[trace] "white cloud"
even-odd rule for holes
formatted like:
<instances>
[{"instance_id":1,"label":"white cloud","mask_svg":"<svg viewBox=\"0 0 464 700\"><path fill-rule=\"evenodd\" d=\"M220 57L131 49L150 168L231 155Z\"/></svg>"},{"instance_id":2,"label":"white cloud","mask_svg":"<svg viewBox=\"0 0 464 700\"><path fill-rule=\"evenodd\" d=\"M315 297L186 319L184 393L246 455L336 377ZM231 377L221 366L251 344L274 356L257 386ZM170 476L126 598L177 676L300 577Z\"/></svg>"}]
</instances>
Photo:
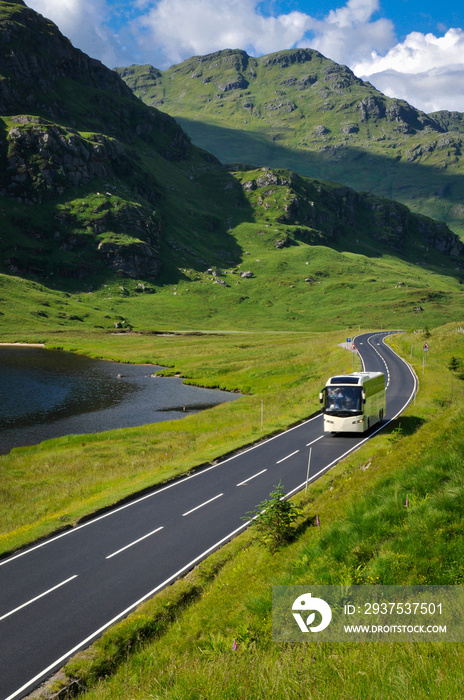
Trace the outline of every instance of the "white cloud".
<instances>
[{"instance_id":1,"label":"white cloud","mask_svg":"<svg viewBox=\"0 0 464 700\"><path fill-rule=\"evenodd\" d=\"M335 10L331 10L327 18L327 22L341 27L350 27L354 24L364 23L369 21L375 11L379 10L379 4L378 0L348 0L347 4L343 7Z\"/></svg>"},{"instance_id":2,"label":"white cloud","mask_svg":"<svg viewBox=\"0 0 464 700\"><path fill-rule=\"evenodd\" d=\"M371 17L378 9L378 0L349 0L345 6L330 12L324 20L318 20L305 13L296 11L275 16L264 16L258 11L259 0L198 0L194 3L189 0L160 0L150 3L150 9L134 24L145 54L165 58L161 69L171 63L177 63L193 55L201 55L225 48L243 48L253 55L260 55L295 46L311 46L334 60L345 63L361 59L375 50L386 51L394 42L394 27L388 19L382 19L372 22Z\"/></svg>"},{"instance_id":3,"label":"white cloud","mask_svg":"<svg viewBox=\"0 0 464 700\"><path fill-rule=\"evenodd\" d=\"M419 73L436 68L456 64L456 58L464 54L464 30L454 28L448 30L443 37L437 37L430 33L425 35L418 32L411 32L404 41L392 47L384 56L380 56L377 51L373 52L370 57L356 65L356 70L365 73L379 72L391 69L409 73Z\"/></svg>"},{"instance_id":4,"label":"white cloud","mask_svg":"<svg viewBox=\"0 0 464 700\"><path fill-rule=\"evenodd\" d=\"M443 109L464 111L464 62L461 58L464 54L464 30L457 28L447 30L443 37L415 32L408 35L404 41L395 45L383 56L374 51L369 57L351 66L355 73L361 77L370 80L376 87L389 96L402 97L415 106L427 112Z\"/></svg>"},{"instance_id":5,"label":"white cloud","mask_svg":"<svg viewBox=\"0 0 464 700\"><path fill-rule=\"evenodd\" d=\"M395 36L392 23L385 19L380 19L374 22L368 22L358 23L353 21L349 24L330 22L322 22L314 33L314 38L307 43L327 57L337 62L351 66L376 50L385 51L392 45ZM347 17L343 17L344 23Z\"/></svg>"},{"instance_id":6,"label":"white cloud","mask_svg":"<svg viewBox=\"0 0 464 700\"><path fill-rule=\"evenodd\" d=\"M255 54L263 54L294 45L302 38L311 25L311 18L300 12L293 12L275 17L265 17L258 13L256 0L198 0L194 3L189 0L161 0L136 22L136 27L143 30L139 38L143 45L145 53L164 54L164 64L179 62L193 55L201 55L225 48L241 48Z\"/></svg>"},{"instance_id":7,"label":"white cloud","mask_svg":"<svg viewBox=\"0 0 464 700\"><path fill-rule=\"evenodd\" d=\"M443 110L464 112L464 91L462 87L464 83L464 65L442 67L421 73L403 73L393 70L387 70L367 76L359 76L364 79L369 80L375 87L388 96L404 99L412 105L427 113Z\"/></svg>"}]
</instances>

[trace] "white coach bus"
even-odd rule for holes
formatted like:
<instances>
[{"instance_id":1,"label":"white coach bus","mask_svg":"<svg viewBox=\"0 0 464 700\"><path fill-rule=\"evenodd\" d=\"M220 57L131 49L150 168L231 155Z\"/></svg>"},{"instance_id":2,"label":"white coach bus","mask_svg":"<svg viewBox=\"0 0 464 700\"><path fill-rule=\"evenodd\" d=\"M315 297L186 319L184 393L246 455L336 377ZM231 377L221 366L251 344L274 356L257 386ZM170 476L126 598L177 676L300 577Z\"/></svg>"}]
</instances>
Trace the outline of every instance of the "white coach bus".
<instances>
[{"instance_id":1,"label":"white coach bus","mask_svg":"<svg viewBox=\"0 0 464 700\"><path fill-rule=\"evenodd\" d=\"M382 420L386 411L385 380L384 374L380 372L359 372L350 374L330 377L320 395L320 400L324 417L324 432L363 432Z\"/></svg>"}]
</instances>

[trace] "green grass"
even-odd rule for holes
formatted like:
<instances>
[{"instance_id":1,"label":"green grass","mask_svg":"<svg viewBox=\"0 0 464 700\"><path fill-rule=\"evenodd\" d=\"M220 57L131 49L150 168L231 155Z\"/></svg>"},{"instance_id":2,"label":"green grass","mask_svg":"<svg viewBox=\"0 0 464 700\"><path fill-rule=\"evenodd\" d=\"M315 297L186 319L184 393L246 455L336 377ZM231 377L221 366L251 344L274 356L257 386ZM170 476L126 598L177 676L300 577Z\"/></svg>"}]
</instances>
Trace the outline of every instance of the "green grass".
<instances>
[{"instance_id":1,"label":"green grass","mask_svg":"<svg viewBox=\"0 0 464 700\"><path fill-rule=\"evenodd\" d=\"M406 334L393 337L394 348L411 358L421 383L417 399L396 423L342 462L293 500L304 511L295 541L272 554L254 541L251 528L102 636L90 649L77 655L67 666L68 681L77 678L87 700L165 698L173 699L200 698L322 698L386 699L460 697L462 681L461 645L441 643L277 644L271 638L271 585L308 584L462 584L464 575L462 529L464 521L464 487L462 457L464 445L463 381L446 368L451 355L463 357L462 330L453 324L433 331L428 340L430 349L425 370L422 364L424 335ZM315 514L319 515L320 527L315 527Z\"/></svg>"}]
</instances>

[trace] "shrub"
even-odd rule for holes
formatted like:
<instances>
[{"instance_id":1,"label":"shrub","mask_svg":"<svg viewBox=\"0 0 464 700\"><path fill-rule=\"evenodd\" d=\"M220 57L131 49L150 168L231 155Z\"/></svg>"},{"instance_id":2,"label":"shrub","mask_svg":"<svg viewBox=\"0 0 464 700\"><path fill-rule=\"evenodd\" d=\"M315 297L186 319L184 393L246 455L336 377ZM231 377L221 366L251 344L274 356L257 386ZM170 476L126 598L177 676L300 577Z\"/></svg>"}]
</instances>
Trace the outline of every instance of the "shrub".
<instances>
[{"instance_id":1,"label":"shrub","mask_svg":"<svg viewBox=\"0 0 464 700\"><path fill-rule=\"evenodd\" d=\"M294 531L293 525L300 515L300 511L291 501L285 500L285 493L280 482L270 494L269 499L267 499L257 506L254 510L247 513L246 519L254 521L253 526L255 530L257 539L262 545L267 547L272 553L290 540Z\"/></svg>"}]
</instances>

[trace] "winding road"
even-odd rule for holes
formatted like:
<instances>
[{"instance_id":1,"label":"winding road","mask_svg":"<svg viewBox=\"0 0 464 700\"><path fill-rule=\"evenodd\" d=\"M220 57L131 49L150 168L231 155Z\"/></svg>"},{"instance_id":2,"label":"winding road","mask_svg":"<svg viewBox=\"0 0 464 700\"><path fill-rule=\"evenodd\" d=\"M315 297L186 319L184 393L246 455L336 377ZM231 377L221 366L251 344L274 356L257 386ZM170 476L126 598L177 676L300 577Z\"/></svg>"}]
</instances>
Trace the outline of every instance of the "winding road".
<instances>
[{"instance_id":1,"label":"winding road","mask_svg":"<svg viewBox=\"0 0 464 700\"><path fill-rule=\"evenodd\" d=\"M77 651L89 645L111 625L124 617L142 602L186 572L202 559L246 527L242 517L267 497L280 480L288 496L305 487L309 452L311 447L311 468L309 481L315 480L399 415L414 397L418 383L410 367L383 342L389 332L359 335L355 341L365 371L384 371L387 377L387 413L382 425L363 435L324 435L322 415L317 415L284 433L262 442L214 465L146 494L67 531L0 561L0 700L11 700L25 696L57 670Z\"/></svg>"}]
</instances>

